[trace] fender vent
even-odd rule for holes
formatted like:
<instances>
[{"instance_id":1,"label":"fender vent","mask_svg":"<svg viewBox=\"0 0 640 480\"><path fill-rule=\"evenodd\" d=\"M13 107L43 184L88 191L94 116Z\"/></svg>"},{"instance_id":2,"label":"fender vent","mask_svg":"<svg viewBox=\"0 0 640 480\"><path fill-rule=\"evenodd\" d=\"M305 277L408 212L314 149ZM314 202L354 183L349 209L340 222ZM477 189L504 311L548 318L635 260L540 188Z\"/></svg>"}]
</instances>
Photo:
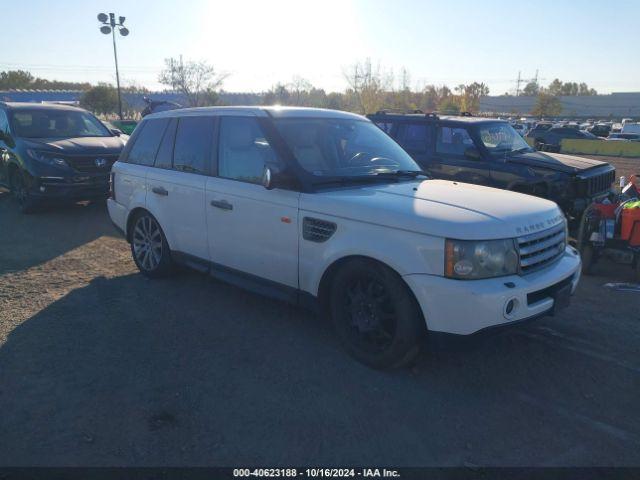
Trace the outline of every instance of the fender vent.
<instances>
[{"instance_id":1,"label":"fender vent","mask_svg":"<svg viewBox=\"0 0 640 480\"><path fill-rule=\"evenodd\" d=\"M321 243L326 241L335 233L337 226L335 223L309 217L304 217L303 222L303 239L311 241Z\"/></svg>"}]
</instances>

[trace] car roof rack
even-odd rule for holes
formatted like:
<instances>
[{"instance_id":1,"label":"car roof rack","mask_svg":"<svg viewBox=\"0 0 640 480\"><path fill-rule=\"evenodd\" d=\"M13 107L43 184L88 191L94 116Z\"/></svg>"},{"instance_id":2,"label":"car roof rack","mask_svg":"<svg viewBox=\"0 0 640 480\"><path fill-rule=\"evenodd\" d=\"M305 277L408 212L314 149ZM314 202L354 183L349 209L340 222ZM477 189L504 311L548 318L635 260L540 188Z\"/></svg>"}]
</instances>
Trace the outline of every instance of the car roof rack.
<instances>
[{"instance_id":1,"label":"car roof rack","mask_svg":"<svg viewBox=\"0 0 640 480\"><path fill-rule=\"evenodd\" d=\"M378 110L374 115L385 115L389 114L402 115L423 115L427 118L436 119L439 119L438 112L429 112L425 113L423 110L417 109L406 111L398 109L384 109L382 110Z\"/></svg>"}]
</instances>

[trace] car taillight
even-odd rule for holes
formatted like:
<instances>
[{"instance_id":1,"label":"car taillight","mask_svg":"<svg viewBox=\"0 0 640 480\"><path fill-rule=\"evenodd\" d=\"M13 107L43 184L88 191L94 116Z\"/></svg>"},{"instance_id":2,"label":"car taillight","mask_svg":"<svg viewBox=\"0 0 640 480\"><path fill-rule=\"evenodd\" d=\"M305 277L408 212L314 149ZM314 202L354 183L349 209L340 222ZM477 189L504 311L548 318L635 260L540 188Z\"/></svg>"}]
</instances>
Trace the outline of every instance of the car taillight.
<instances>
[{"instance_id":1,"label":"car taillight","mask_svg":"<svg viewBox=\"0 0 640 480\"><path fill-rule=\"evenodd\" d=\"M116 200L115 193L115 172L111 172L110 174L109 189L109 198L115 201Z\"/></svg>"}]
</instances>

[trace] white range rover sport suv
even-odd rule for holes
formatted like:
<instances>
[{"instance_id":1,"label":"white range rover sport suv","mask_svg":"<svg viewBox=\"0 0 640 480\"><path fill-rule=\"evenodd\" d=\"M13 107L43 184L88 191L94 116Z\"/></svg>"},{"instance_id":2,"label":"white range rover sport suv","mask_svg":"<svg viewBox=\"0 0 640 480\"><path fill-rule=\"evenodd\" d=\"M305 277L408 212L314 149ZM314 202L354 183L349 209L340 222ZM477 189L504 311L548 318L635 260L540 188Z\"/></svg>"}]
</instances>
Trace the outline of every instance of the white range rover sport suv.
<instances>
[{"instance_id":1,"label":"white range rover sport suv","mask_svg":"<svg viewBox=\"0 0 640 480\"><path fill-rule=\"evenodd\" d=\"M566 220L556 203L532 196L463 183L429 179L405 151L373 123L360 115L330 110L271 107L214 107L167 111L144 117L112 169L109 214L130 244L134 262L146 277L167 276L176 262L207 272L218 279L298 304L315 304L332 322L346 349L357 359L378 369L408 363L419 351L425 331L463 335L548 314L566 306L579 281L581 261L578 253L567 244Z\"/></svg>"}]
</instances>

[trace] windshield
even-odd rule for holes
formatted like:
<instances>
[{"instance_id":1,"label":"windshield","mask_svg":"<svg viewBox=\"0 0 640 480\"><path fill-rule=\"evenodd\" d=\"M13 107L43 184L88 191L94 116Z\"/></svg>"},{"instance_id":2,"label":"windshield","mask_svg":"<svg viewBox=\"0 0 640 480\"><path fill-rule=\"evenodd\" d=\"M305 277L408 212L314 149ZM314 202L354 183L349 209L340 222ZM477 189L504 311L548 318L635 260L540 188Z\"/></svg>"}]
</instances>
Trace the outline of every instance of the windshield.
<instances>
[{"instance_id":1,"label":"windshield","mask_svg":"<svg viewBox=\"0 0 640 480\"><path fill-rule=\"evenodd\" d=\"M302 168L317 177L359 177L403 171L420 172L420 168L405 151L380 129L371 122L352 119L298 118L274 119L275 125Z\"/></svg>"},{"instance_id":2,"label":"windshield","mask_svg":"<svg viewBox=\"0 0 640 480\"><path fill-rule=\"evenodd\" d=\"M24 138L62 138L85 137L105 137L112 136L111 132L92 115L82 111L47 109L29 109L12 112L12 125L16 136Z\"/></svg>"},{"instance_id":3,"label":"windshield","mask_svg":"<svg viewBox=\"0 0 640 480\"><path fill-rule=\"evenodd\" d=\"M484 125L479 128L479 136L483 144L487 149L491 155L504 155L513 152L525 152L533 150L522 137L521 135L517 133L511 125L504 123L496 123L494 124Z\"/></svg>"}]
</instances>

